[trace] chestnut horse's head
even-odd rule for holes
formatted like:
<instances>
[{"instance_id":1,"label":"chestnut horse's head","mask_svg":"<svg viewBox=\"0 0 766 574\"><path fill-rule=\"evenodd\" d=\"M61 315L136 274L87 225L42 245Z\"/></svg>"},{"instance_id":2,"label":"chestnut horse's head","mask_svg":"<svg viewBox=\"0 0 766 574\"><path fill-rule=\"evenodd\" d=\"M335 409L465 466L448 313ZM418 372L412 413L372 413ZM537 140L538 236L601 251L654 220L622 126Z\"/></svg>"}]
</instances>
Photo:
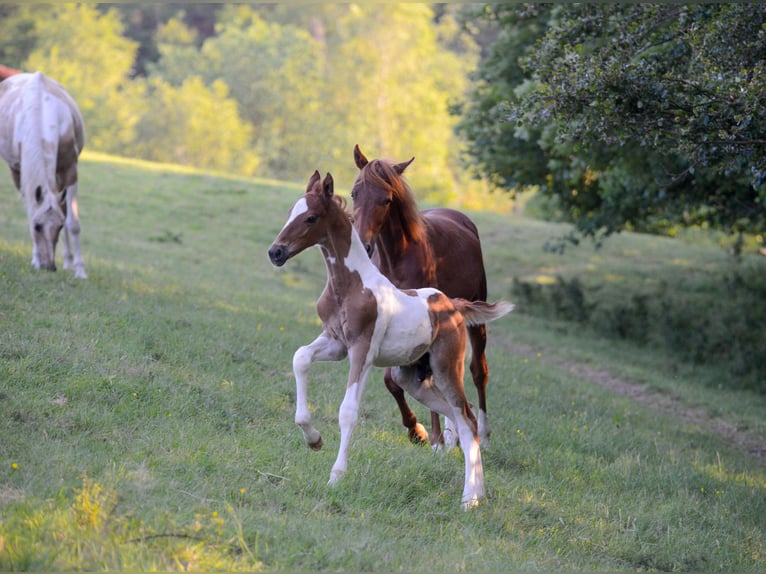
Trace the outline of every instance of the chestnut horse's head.
<instances>
[{"instance_id":1,"label":"chestnut horse's head","mask_svg":"<svg viewBox=\"0 0 766 574\"><path fill-rule=\"evenodd\" d=\"M395 164L377 159L369 161L356 144L354 151L354 160L360 171L352 189L351 196L353 201L354 225L367 251L371 255L379 235L387 224L400 225L402 234L408 237L413 233L412 227L420 222L420 217L411 192L402 175L405 170L413 161L414 157L408 161Z\"/></svg>"},{"instance_id":2,"label":"chestnut horse's head","mask_svg":"<svg viewBox=\"0 0 766 574\"><path fill-rule=\"evenodd\" d=\"M289 213L287 221L269 249L268 254L270 260L274 265L279 267L285 264L288 260L309 247L320 244L324 241L328 234L332 219L329 215L334 205L338 205L339 201L334 195L334 181L329 172L322 181L319 171L315 171L309 180L305 194L294 204Z\"/></svg>"}]
</instances>

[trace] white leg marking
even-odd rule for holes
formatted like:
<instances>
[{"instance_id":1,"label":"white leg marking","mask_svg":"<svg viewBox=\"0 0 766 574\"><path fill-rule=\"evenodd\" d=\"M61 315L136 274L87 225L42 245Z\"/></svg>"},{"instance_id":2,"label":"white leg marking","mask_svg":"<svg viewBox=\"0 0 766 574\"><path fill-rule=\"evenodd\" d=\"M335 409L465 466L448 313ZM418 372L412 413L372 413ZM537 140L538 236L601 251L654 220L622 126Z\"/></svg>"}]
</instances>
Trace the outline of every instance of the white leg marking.
<instances>
[{"instance_id":1,"label":"white leg marking","mask_svg":"<svg viewBox=\"0 0 766 574\"><path fill-rule=\"evenodd\" d=\"M484 484L483 469L478 436L472 430L468 420L462 417L456 417L462 449L464 453L465 463L465 477L464 488L462 498L462 506L465 511L478 505L485 495Z\"/></svg>"},{"instance_id":2,"label":"white leg marking","mask_svg":"<svg viewBox=\"0 0 766 574\"><path fill-rule=\"evenodd\" d=\"M311 344L298 348L293 357L293 367L296 383L296 406L295 421L302 431L306 442L311 448L318 449L322 446L321 434L312 426L307 396L308 378L308 370L313 362L322 361L339 361L346 357L346 349L340 342L322 333Z\"/></svg>"},{"instance_id":3,"label":"white leg marking","mask_svg":"<svg viewBox=\"0 0 766 574\"><path fill-rule=\"evenodd\" d=\"M371 364L363 365L359 370L355 369L353 357L352 357L349 380L344 398L339 409L339 423L341 434L339 450L336 460L332 468L329 484L334 484L346 473L348 466L348 452L352 433L358 421L359 409L367 378L371 369ZM358 381L352 381L358 375Z\"/></svg>"},{"instance_id":4,"label":"white leg marking","mask_svg":"<svg viewBox=\"0 0 766 574\"><path fill-rule=\"evenodd\" d=\"M445 417L444 424L443 439L444 437L444 446L447 453L451 451L458 445L458 434L455 423L451 417Z\"/></svg>"}]
</instances>

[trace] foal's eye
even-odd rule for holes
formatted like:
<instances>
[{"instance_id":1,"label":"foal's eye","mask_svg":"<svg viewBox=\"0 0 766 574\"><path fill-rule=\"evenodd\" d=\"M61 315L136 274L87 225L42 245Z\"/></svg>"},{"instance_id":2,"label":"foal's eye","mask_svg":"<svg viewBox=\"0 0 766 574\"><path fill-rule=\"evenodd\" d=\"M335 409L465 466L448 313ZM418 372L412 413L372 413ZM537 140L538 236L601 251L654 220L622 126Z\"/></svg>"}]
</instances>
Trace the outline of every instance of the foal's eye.
<instances>
[{"instance_id":1,"label":"foal's eye","mask_svg":"<svg viewBox=\"0 0 766 574\"><path fill-rule=\"evenodd\" d=\"M306 218L306 223L309 224L314 224L317 220L317 216L315 215L311 215Z\"/></svg>"}]
</instances>

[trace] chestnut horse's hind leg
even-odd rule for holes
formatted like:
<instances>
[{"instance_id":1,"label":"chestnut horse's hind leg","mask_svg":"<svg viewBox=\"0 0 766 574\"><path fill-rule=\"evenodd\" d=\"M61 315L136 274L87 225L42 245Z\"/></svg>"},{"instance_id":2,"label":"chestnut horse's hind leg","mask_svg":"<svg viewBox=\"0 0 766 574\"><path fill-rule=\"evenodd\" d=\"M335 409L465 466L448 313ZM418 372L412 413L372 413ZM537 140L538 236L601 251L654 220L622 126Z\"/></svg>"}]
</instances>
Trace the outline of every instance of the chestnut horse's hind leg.
<instances>
[{"instance_id":1,"label":"chestnut horse's hind leg","mask_svg":"<svg viewBox=\"0 0 766 574\"><path fill-rule=\"evenodd\" d=\"M416 444L424 443L428 442L429 438L428 432L423 425L417 422L416 416L407 403L402 389L394 380L391 372L391 368L386 368L384 376L384 380L386 387L395 400L400 410L402 417L402 423L408 430L408 434L410 441ZM438 421L438 413L436 416Z\"/></svg>"},{"instance_id":2,"label":"chestnut horse's hind leg","mask_svg":"<svg viewBox=\"0 0 766 574\"><path fill-rule=\"evenodd\" d=\"M467 328L471 344L472 354L470 364L470 369L474 383L476 387L478 396L478 432L481 443L485 447L489 445L489 441L491 433L488 422L486 398L486 390L488 381L489 373L485 352L487 338L485 325L474 325Z\"/></svg>"}]
</instances>

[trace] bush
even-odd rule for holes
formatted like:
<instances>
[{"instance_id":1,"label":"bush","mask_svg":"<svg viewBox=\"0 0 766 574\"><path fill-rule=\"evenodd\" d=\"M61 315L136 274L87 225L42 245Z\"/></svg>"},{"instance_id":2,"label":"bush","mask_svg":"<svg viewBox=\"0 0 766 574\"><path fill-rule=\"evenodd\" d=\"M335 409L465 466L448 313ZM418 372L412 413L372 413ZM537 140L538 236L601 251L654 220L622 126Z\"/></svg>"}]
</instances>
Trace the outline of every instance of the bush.
<instances>
[{"instance_id":1,"label":"bush","mask_svg":"<svg viewBox=\"0 0 766 574\"><path fill-rule=\"evenodd\" d=\"M577 278L567 279L559 276L553 284L541 284L513 279L512 295L522 312L550 319L575 323L598 334L664 350L680 361L691 363L726 365L734 376L723 383L725 387L753 389L766 394L766 354L762 345L766 337L766 279L757 273L740 270L721 277L707 293L684 293L663 281L650 292L626 293L624 288L614 288L603 285L585 287Z\"/></svg>"}]
</instances>

